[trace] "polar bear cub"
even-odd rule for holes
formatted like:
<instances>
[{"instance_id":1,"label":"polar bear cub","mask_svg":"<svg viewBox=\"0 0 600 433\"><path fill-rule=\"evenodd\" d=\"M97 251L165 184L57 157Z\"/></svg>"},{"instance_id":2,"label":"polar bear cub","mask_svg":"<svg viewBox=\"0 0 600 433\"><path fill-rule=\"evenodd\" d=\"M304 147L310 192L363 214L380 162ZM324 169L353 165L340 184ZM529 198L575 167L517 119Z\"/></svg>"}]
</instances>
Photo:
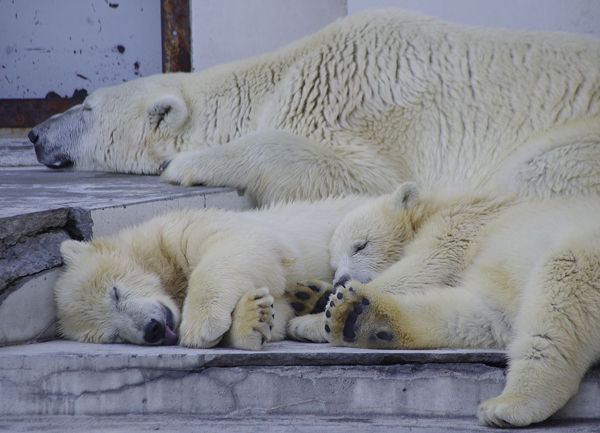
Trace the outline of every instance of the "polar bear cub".
<instances>
[{"instance_id":1,"label":"polar bear cub","mask_svg":"<svg viewBox=\"0 0 600 433\"><path fill-rule=\"evenodd\" d=\"M481 404L477 415L484 423L494 426L523 426L546 419L563 406L577 391L583 375L600 355L600 198L586 198L563 200L519 201L509 197L500 199L442 196L419 198L415 185L408 183L399 187L397 191L349 214L336 230L331 243L332 265L336 267L336 291L327 304L322 324L324 337L334 345L370 348L425 349L440 348L507 348L509 357L509 367L505 389L502 394ZM397 261L382 272L378 262L388 263L390 254Z\"/></svg>"},{"instance_id":2,"label":"polar bear cub","mask_svg":"<svg viewBox=\"0 0 600 433\"><path fill-rule=\"evenodd\" d=\"M366 200L374 200L358 196L337 199L329 199L313 203L299 202L256 211L238 212L212 209L168 213L136 227L125 230L113 237L97 239L90 242L66 241L60 246L66 268L55 284L55 296L60 334L66 338L85 342L108 343L128 343L148 345L177 343L191 347L210 347L220 343L234 348L257 350L266 342L280 340L286 336L286 324L292 317L292 309L284 299L284 291L308 276L331 281L333 273L329 265L328 245L332 234L344 215Z\"/></svg>"}]
</instances>

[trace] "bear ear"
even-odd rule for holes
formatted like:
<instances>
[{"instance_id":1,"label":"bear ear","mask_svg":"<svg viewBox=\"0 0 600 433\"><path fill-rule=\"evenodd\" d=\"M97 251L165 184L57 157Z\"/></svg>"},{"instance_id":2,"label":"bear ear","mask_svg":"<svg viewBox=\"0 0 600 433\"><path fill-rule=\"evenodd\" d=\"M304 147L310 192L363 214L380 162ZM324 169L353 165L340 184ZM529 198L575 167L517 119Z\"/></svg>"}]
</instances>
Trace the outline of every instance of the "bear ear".
<instances>
[{"instance_id":1,"label":"bear ear","mask_svg":"<svg viewBox=\"0 0 600 433\"><path fill-rule=\"evenodd\" d=\"M402 212L415 206L419 199L419 195L417 187L413 182L405 182L398 187L396 191L392 195L392 201L391 210L398 213Z\"/></svg>"},{"instance_id":2,"label":"bear ear","mask_svg":"<svg viewBox=\"0 0 600 433\"><path fill-rule=\"evenodd\" d=\"M150 100L146 106L146 110L149 122L154 129L161 129L165 128L169 130L177 130L188 120L188 111L186 103L181 97L173 94L165 94Z\"/></svg>"},{"instance_id":3,"label":"bear ear","mask_svg":"<svg viewBox=\"0 0 600 433\"><path fill-rule=\"evenodd\" d=\"M90 244L86 242L82 242L73 240L67 240L62 242L60 249L61 254L65 263L69 264L75 261L79 257L87 252L90 248Z\"/></svg>"}]
</instances>

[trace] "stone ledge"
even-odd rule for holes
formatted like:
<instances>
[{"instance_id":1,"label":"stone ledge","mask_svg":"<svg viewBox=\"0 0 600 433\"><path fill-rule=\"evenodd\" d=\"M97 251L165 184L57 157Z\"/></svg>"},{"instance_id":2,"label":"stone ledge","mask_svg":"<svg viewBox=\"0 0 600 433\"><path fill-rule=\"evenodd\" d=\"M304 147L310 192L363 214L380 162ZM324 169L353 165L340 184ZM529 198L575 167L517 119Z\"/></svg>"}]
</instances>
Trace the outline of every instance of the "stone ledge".
<instances>
[{"instance_id":1,"label":"stone ledge","mask_svg":"<svg viewBox=\"0 0 600 433\"><path fill-rule=\"evenodd\" d=\"M83 416L38 416L4 417L0 422L0 428L12 431L43 431L47 433L85 432L120 433L142 432L205 433L209 432L232 433L399 433L424 433L465 432L474 433L499 431L479 424L475 417L417 417L395 416L338 416L266 415L214 416L207 415L203 416L174 414L145 414L139 415ZM598 420L550 420L525 429L526 433L590 433L598 431Z\"/></svg>"},{"instance_id":2,"label":"stone ledge","mask_svg":"<svg viewBox=\"0 0 600 433\"><path fill-rule=\"evenodd\" d=\"M0 429L25 432L40 431L47 433L87 432L118 433L146 432L199 433L215 432L226 433L436 433L449 432L488 433L499 431L479 424L475 417L417 417L395 416L329 416L277 415L273 414L259 415L244 414L236 416L165 414L143 414L87 416L41 416L3 417L0 423ZM525 429L526 433L590 433L598 431L598 420L550 420Z\"/></svg>"},{"instance_id":3,"label":"stone ledge","mask_svg":"<svg viewBox=\"0 0 600 433\"><path fill-rule=\"evenodd\" d=\"M501 394L505 380L505 353L501 351L456 350L398 351L343 348L287 341L268 344L263 352L249 352L224 348L194 349L179 347L146 347L127 345L97 345L58 340L44 343L0 348L0 416L55 415L156 414L162 413L208 416L341 416L473 417L479 404L486 399ZM600 372L593 368L585 377L579 393L556 415L556 419L600 419Z\"/></svg>"},{"instance_id":4,"label":"stone ledge","mask_svg":"<svg viewBox=\"0 0 600 433\"><path fill-rule=\"evenodd\" d=\"M76 358L84 358L91 361L97 358L122 363L122 367L128 366L145 367L159 367L165 363L175 363L181 367L197 371L213 367L263 366L322 366L420 364L446 364L453 363L480 364L497 367L505 367L507 358L505 350L448 349L426 350L380 350L334 347L327 344L305 343L290 341L268 343L262 351L249 351L218 347L207 349L194 349L178 346L140 346L125 344L100 344L82 343L65 340L55 340L50 342L28 345L23 345L0 348L0 368L9 368L11 360L29 357L61 358L65 367Z\"/></svg>"}]
</instances>

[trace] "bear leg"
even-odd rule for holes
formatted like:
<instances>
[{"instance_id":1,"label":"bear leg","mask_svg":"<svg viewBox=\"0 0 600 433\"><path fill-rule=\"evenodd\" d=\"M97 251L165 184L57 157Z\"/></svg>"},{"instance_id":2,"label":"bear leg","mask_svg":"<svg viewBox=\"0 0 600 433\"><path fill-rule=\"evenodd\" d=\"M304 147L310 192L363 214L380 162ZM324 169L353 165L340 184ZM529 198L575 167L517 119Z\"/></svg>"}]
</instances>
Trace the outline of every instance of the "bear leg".
<instances>
[{"instance_id":1,"label":"bear leg","mask_svg":"<svg viewBox=\"0 0 600 433\"><path fill-rule=\"evenodd\" d=\"M586 371L600 357L600 344L597 337L600 330L600 293L598 289L600 281L600 236L586 233L587 240L572 243L564 250L551 256L537 269L531 282L526 289L514 326L515 336L509 348L509 368L506 387L499 397L485 401L478 409L478 417L484 424L502 427L523 426L545 420L566 404L578 390L580 382Z\"/></svg>"}]
</instances>

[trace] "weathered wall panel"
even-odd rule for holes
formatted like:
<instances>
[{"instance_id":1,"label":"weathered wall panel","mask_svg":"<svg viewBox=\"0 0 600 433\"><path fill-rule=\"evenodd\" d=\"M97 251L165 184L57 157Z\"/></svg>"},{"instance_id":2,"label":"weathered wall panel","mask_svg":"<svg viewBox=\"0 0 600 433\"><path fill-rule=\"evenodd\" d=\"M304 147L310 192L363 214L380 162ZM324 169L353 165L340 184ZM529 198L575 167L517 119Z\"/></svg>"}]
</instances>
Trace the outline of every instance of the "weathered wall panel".
<instances>
[{"instance_id":1,"label":"weathered wall panel","mask_svg":"<svg viewBox=\"0 0 600 433\"><path fill-rule=\"evenodd\" d=\"M84 89L89 93L100 87L117 84L139 77L162 72L160 6L160 1L82 0L37 0L17 1L1 0L0 5L0 99L21 98L44 98L51 91L62 97L71 97L77 89Z\"/></svg>"}]
</instances>

